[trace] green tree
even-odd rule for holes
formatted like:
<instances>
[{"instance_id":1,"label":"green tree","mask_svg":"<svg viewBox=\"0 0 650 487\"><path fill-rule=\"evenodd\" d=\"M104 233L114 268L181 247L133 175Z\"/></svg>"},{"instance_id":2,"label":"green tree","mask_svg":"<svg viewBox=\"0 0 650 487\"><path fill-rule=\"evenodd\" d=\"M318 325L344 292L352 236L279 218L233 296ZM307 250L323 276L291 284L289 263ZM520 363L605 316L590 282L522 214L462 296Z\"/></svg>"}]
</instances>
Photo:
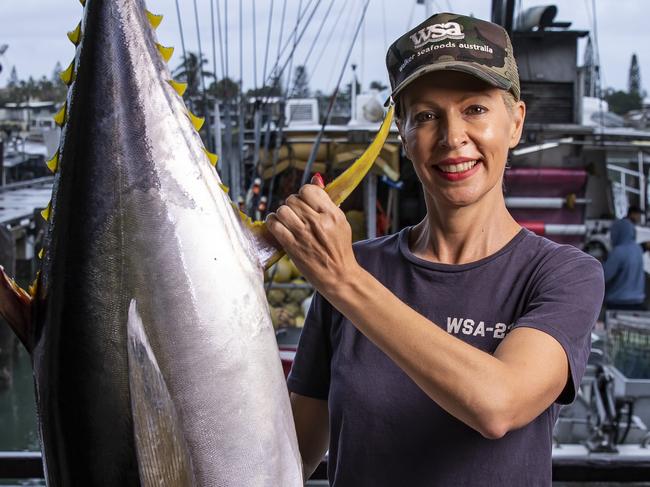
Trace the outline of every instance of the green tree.
<instances>
[{"instance_id":1,"label":"green tree","mask_svg":"<svg viewBox=\"0 0 650 487\"><path fill-rule=\"evenodd\" d=\"M208 93L217 98L222 100L229 99L233 99L239 96L240 89L239 88L239 83L229 78L224 78L216 82L212 82L208 90Z\"/></svg>"},{"instance_id":2,"label":"green tree","mask_svg":"<svg viewBox=\"0 0 650 487\"><path fill-rule=\"evenodd\" d=\"M208 78L214 78L214 73L207 71L203 68L208 62L203 56L200 60L198 54L189 51L173 72L173 76L180 81L187 83L187 88L184 97L189 98L194 98L200 95L201 81L201 76Z\"/></svg>"},{"instance_id":3,"label":"green tree","mask_svg":"<svg viewBox=\"0 0 650 487\"><path fill-rule=\"evenodd\" d=\"M294 97L301 98L305 98L310 96L310 92L307 73L305 65L300 65L295 68L294 75L294 79L292 93Z\"/></svg>"},{"instance_id":4,"label":"green tree","mask_svg":"<svg viewBox=\"0 0 650 487\"><path fill-rule=\"evenodd\" d=\"M605 93L604 99L608 102L609 110L619 115L623 115L632 110L638 109L642 108L642 97L640 93L630 93L610 88Z\"/></svg>"}]
</instances>

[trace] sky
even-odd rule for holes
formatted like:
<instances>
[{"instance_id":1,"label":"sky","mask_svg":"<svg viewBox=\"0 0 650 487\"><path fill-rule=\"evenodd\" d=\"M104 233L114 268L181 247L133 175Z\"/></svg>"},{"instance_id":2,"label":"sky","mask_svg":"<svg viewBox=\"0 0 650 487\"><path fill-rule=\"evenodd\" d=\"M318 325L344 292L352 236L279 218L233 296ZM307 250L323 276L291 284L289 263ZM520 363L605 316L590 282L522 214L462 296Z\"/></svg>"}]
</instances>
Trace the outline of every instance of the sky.
<instances>
[{"instance_id":1,"label":"sky","mask_svg":"<svg viewBox=\"0 0 650 487\"><path fill-rule=\"evenodd\" d=\"M202 52L209 61L206 69L213 71L212 33L210 3L213 2L216 23L216 4L220 5L222 25L222 49L227 52L228 73L231 78L240 79L240 48L239 9L242 4L243 73L244 89L262 85L266 52L268 45L267 77L277 58L281 30L282 44L289 48L281 53L279 65L283 64L293 43L286 43L295 27L299 5L310 14L315 5L319 5L296 47L293 64L306 64L310 87L331 93L343 68L344 61L366 0L196 0ZM0 73L0 87L5 86L11 69L15 66L19 78L51 76L57 61L65 68L74 56L74 47L67 39L66 32L73 29L81 18L82 8L78 0L0 0L0 45L8 43L9 47L0 59L3 69ZM554 4L558 6L557 20L572 21L572 29L592 30L595 4L599 51L603 86L626 90L631 54L636 53L640 60L642 87L650 93L650 30L647 23L647 11L650 0L555 0ZM391 42L426 18L426 6L416 4L416 0L371 0L343 78L343 83L348 83L352 76L351 63L357 64L357 76L364 89L374 80L388 84L384 61L386 49ZM197 52L198 44L194 0L148 0L147 6L152 12L165 15L157 33L160 44L175 47L176 51L170 62L172 69L178 65L182 55L181 34L176 8L178 1L186 50ZM490 0L432 0L434 11L452 11L490 20ZM533 0L518 0L517 5L521 9L552 3ZM220 79L224 74L219 51L217 26L216 73ZM585 39L579 43L579 60L584 50ZM285 22L282 30L282 9L286 3ZM269 16L272 12L270 36L268 32ZM297 31L302 32L307 15ZM225 50L226 23L228 46ZM255 9L255 28L252 20Z\"/></svg>"}]
</instances>

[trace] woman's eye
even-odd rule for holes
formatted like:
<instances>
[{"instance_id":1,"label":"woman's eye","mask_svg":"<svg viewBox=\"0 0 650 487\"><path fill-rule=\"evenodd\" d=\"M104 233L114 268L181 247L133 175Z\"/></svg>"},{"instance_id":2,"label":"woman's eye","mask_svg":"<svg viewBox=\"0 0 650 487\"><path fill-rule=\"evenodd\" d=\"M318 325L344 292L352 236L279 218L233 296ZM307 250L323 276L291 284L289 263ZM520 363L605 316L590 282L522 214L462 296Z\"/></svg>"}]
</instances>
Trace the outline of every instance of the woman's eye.
<instances>
[{"instance_id":1,"label":"woman's eye","mask_svg":"<svg viewBox=\"0 0 650 487\"><path fill-rule=\"evenodd\" d=\"M428 121L435 120L435 114L431 112L421 112L417 114L416 113L415 120L417 122L424 122Z\"/></svg>"},{"instance_id":2,"label":"woman's eye","mask_svg":"<svg viewBox=\"0 0 650 487\"><path fill-rule=\"evenodd\" d=\"M466 110L468 114L475 115L482 114L487 112L487 108L483 106L479 105L472 105Z\"/></svg>"}]
</instances>

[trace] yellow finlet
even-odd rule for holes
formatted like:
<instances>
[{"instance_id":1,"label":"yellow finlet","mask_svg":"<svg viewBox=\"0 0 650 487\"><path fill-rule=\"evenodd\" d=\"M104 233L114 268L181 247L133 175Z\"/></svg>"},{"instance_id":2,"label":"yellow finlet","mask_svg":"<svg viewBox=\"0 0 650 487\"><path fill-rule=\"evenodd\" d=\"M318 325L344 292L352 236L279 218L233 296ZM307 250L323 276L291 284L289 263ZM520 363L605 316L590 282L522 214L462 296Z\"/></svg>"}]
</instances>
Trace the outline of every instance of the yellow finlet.
<instances>
[{"instance_id":1,"label":"yellow finlet","mask_svg":"<svg viewBox=\"0 0 650 487\"><path fill-rule=\"evenodd\" d=\"M64 124L66 120L66 103L64 103L60 109L56 114L54 118L55 123L61 128Z\"/></svg>"},{"instance_id":2,"label":"yellow finlet","mask_svg":"<svg viewBox=\"0 0 650 487\"><path fill-rule=\"evenodd\" d=\"M51 212L51 201L46 208L41 211L41 215L45 221L49 221L50 216Z\"/></svg>"},{"instance_id":3,"label":"yellow finlet","mask_svg":"<svg viewBox=\"0 0 650 487\"><path fill-rule=\"evenodd\" d=\"M30 296L30 297L34 298L36 294L37 290L37 287L40 276L40 269L37 273L35 278L31 285L28 286L28 292Z\"/></svg>"},{"instance_id":4,"label":"yellow finlet","mask_svg":"<svg viewBox=\"0 0 650 487\"><path fill-rule=\"evenodd\" d=\"M218 160L218 155L210 152L204 148L203 150L210 162L213 167L216 167Z\"/></svg>"},{"instance_id":5,"label":"yellow finlet","mask_svg":"<svg viewBox=\"0 0 650 487\"><path fill-rule=\"evenodd\" d=\"M157 15L147 10L145 12L150 24L154 30L159 26L163 19L163 15Z\"/></svg>"},{"instance_id":6,"label":"yellow finlet","mask_svg":"<svg viewBox=\"0 0 650 487\"><path fill-rule=\"evenodd\" d=\"M71 31L67 33L67 36L72 43L76 46L79 44L81 37L81 22L79 22L74 30Z\"/></svg>"},{"instance_id":7,"label":"yellow finlet","mask_svg":"<svg viewBox=\"0 0 650 487\"><path fill-rule=\"evenodd\" d=\"M229 187L222 183L219 183L220 188L224 191L225 194L229 193Z\"/></svg>"},{"instance_id":8,"label":"yellow finlet","mask_svg":"<svg viewBox=\"0 0 650 487\"><path fill-rule=\"evenodd\" d=\"M197 132L200 131L200 130L203 125L205 121L205 118L196 116L192 112L188 110L187 114L192 124Z\"/></svg>"},{"instance_id":9,"label":"yellow finlet","mask_svg":"<svg viewBox=\"0 0 650 487\"><path fill-rule=\"evenodd\" d=\"M38 258L42 260L44 255L44 248L41 248L41 249L38 254Z\"/></svg>"},{"instance_id":10,"label":"yellow finlet","mask_svg":"<svg viewBox=\"0 0 650 487\"><path fill-rule=\"evenodd\" d=\"M82 5L84 8L86 4L86 0L79 0L81 5Z\"/></svg>"},{"instance_id":11,"label":"yellow finlet","mask_svg":"<svg viewBox=\"0 0 650 487\"><path fill-rule=\"evenodd\" d=\"M60 77L63 82L68 86L70 86L72 82L73 82L75 77L74 64L75 64L74 60L73 60L68 67L68 68L60 73Z\"/></svg>"},{"instance_id":12,"label":"yellow finlet","mask_svg":"<svg viewBox=\"0 0 650 487\"><path fill-rule=\"evenodd\" d=\"M188 83L178 82L174 80L168 80L168 82L172 87L178 94L178 95L182 97L186 91L188 85L186 84Z\"/></svg>"},{"instance_id":13,"label":"yellow finlet","mask_svg":"<svg viewBox=\"0 0 650 487\"><path fill-rule=\"evenodd\" d=\"M56 173L58 169L59 155L59 151L57 150L53 157L46 162L46 164L48 168L52 173Z\"/></svg>"},{"instance_id":14,"label":"yellow finlet","mask_svg":"<svg viewBox=\"0 0 650 487\"><path fill-rule=\"evenodd\" d=\"M156 45L163 58L165 62L169 62L172 56L174 51L174 47L169 47L161 46L163 45L157 43Z\"/></svg>"}]
</instances>

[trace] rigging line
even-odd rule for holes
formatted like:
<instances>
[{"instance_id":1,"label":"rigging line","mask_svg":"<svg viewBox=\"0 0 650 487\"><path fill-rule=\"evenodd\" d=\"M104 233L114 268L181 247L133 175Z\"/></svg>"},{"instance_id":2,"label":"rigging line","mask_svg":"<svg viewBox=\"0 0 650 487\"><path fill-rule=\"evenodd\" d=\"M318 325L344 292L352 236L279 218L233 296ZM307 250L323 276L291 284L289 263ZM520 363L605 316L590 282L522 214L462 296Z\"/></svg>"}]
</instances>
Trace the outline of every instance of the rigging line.
<instances>
[{"instance_id":1,"label":"rigging line","mask_svg":"<svg viewBox=\"0 0 650 487\"><path fill-rule=\"evenodd\" d=\"M269 20L267 28L267 34L265 54L263 70L263 80L266 80L266 73L268 60L268 56L270 43L270 37L272 25L273 12L274 4L274 0L271 0L270 7L269 16ZM265 82L263 86L267 83Z\"/></svg>"},{"instance_id":2,"label":"rigging line","mask_svg":"<svg viewBox=\"0 0 650 487\"><path fill-rule=\"evenodd\" d=\"M293 48L288 57L283 64L281 68L277 73L277 77L281 77L288 64L290 60L292 60L298 43L302 38L314 15L319 6L320 6L321 0L318 0L315 6L305 24L300 34L297 38ZM274 72L273 68L270 72Z\"/></svg>"},{"instance_id":3,"label":"rigging line","mask_svg":"<svg viewBox=\"0 0 650 487\"><path fill-rule=\"evenodd\" d=\"M214 76L214 80L215 86L217 81L217 75L216 52L216 47L215 30L214 7L214 0L210 0L211 27L212 50L213 72Z\"/></svg>"},{"instance_id":4,"label":"rigging line","mask_svg":"<svg viewBox=\"0 0 650 487\"><path fill-rule=\"evenodd\" d=\"M331 0L328 8L325 14L318 30L309 49L304 61L303 64L306 70L306 66L309 60L326 22L329 17L329 14L336 0ZM295 90L295 85L294 88Z\"/></svg>"},{"instance_id":5,"label":"rigging line","mask_svg":"<svg viewBox=\"0 0 650 487\"><path fill-rule=\"evenodd\" d=\"M285 93L285 97L289 96L291 83L291 74L293 67L293 54L290 61L289 68L287 71L287 79ZM302 0L299 0L297 21L296 22L296 27L298 26L300 21L302 8ZM297 45L297 31L294 30L293 36L294 42L293 44L294 48L294 52ZM279 62L279 57L276 63L277 65Z\"/></svg>"},{"instance_id":6,"label":"rigging line","mask_svg":"<svg viewBox=\"0 0 650 487\"><path fill-rule=\"evenodd\" d=\"M282 69L279 70L277 76L281 76L285 69L288 62L292 57L297 47L298 42L300 41L315 12L318 8L322 0L316 0L316 4L305 24L302 31L298 36L294 38L295 41L293 47L286 60L284 61ZM305 9L300 16L299 20L292 32L292 36L298 32L299 26L300 23L307 14L308 10L310 6L315 0L309 0L308 5ZM287 47L290 43L291 35L290 37L282 48L281 50L283 54ZM276 64L271 68L270 72L275 72L278 65Z\"/></svg>"},{"instance_id":7,"label":"rigging line","mask_svg":"<svg viewBox=\"0 0 650 487\"><path fill-rule=\"evenodd\" d=\"M314 77L317 70L320 65L320 62L323 58L325 52L331 45L331 41L334 34L339 23L343 13L346 11L346 6L344 2L339 11L338 15L334 21L332 27L322 48L318 55L315 57L316 61L314 65L311 69L311 76L308 77L308 83Z\"/></svg>"},{"instance_id":8,"label":"rigging line","mask_svg":"<svg viewBox=\"0 0 650 487\"><path fill-rule=\"evenodd\" d=\"M405 31L409 31L411 28L413 20L415 9L417 2L412 2L412 4L407 23L405 30Z\"/></svg>"},{"instance_id":9,"label":"rigging line","mask_svg":"<svg viewBox=\"0 0 650 487\"><path fill-rule=\"evenodd\" d=\"M234 167L232 179L234 184L232 194L236 201L240 193L241 185L241 170L245 167L244 158L244 104L243 81L243 0L239 0L239 69L240 73L239 88L238 111L238 139L239 153L238 164Z\"/></svg>"},{"instance_id":10,"label":"rigging line","mask_svg":"<svg viewBox=\"0 0 650 487\"><path fill-rule=\"evenodd\" d=\"M229 39L228 28L228 6L229 0L224 0L224 32L225 54L225 69L226 77L229 78L229 54L228 43Z\"/></svg>"},{"instance_id":11,"label":"rigging line","mask_svg":"<svg viewBox=\"0 0 650 487\"><path fill-rule=\"evenodd\" d=\"M205 79L203 67L203 58L201 40L198 12L196 0L194 0L193 3L197 33L198 49L198 57L197 61L198 67L198 74L200 78L204 113L206 128L208 147L211 150L215 150L212 143L210 117L208 111L208 105L205 86Z\"/></svg>"},{"instance_id":12,"label":"rigging line","mask_svg":"<svg viewBox=\"0 0 650 487\"><path fill-rule=\"evenodd\" d=\"M331 97L325 118L324 119L317 137L312 147L312 150L308 161L302 176L301 186L306 183L311 174L311 168L317 154L321 140L330 117L333 106L336 100L341 82L345 72L357 38L362 25L365 19L370 0L366 0L363 9L361 17L356 29L349 49L344 63L343 63L336 87Z\"/></svg>"},{"instance_id":13,"label":"rigging line","mask_svg":"<svg viewBox=\"0 0 650 487\"><path fill-rule=\"evenodd\" d=\"M276 65L280 57L280 49L282 42L283 33L284 29L287 0L283 0L283 5L281 17L281 25L279 35L278 48L277 50L276 61Z\"/></svg>"},{"instance_id":14,"label":"rigging line","mask_svg":"<svg viewBox=\"0 0 650 487\"><path fill-rule=\"evenodd\" d=\"M387 38L386 19L386 9L385 0L382 0L382 20L383 34L384 48L384 52L387 52L388 48Z\"/></svg>"},{"instance_id":15,"label":"rigging line","mask_svg":"<svg viewBox=\"0 0 650 487\"><path fill-rule=\"evenodd\" d=\"M256 0L251 0L252 6L253 31L253 70L254 86L256 93L258 88L257 77L257 52L256 19Z\"/></svg>"},{"instance_id":16,"label":"rigging line","mask_svg":"<svg viewBox=\"0 0 650 487\"><path fill-rule=\"evenodd\" d=\"M184 39L183 27L181 19L181 15L178 0L175 0L176 9L180 35L181 40L181 44L183 56L183 63L185 71L186 77L186 82L188 79L189 72L187 64L187 58ZM192 105L192 101L190 97L188 97L189 104L189 108L193 109Z\"/></svg>"},{"instance_id":17,"label":"rigging line","mask_svg":"<svg viewBox=\"0 0 650 487\"><path fill-rule=\"evenodd\" d=\"M333 65L337 65L340 57L343 52L344 44L340 41L339 46L334 59ZM330 76L325 86L328 91L333 91L333 87L329 88L333 85L334 76L335 74L334 70L330 70ZM344 33L348 32L348 28L349 22L353 19L354 15L347 15L342 31Z\"/></svg>"},{"instance_id":18,"label":"rigging line","mask_svg":"<svg viewBox=\"0 0 650 487\"><path fill-rule=\"evenodd\" d=\"M220 59L221 69L222 75L224 79L227 78L224 61L224 59L222 29L221 17L220 12L220 0L215 0L216 4L217 16L218 31L219 41Z\"/></svg>"}]
</instances>

